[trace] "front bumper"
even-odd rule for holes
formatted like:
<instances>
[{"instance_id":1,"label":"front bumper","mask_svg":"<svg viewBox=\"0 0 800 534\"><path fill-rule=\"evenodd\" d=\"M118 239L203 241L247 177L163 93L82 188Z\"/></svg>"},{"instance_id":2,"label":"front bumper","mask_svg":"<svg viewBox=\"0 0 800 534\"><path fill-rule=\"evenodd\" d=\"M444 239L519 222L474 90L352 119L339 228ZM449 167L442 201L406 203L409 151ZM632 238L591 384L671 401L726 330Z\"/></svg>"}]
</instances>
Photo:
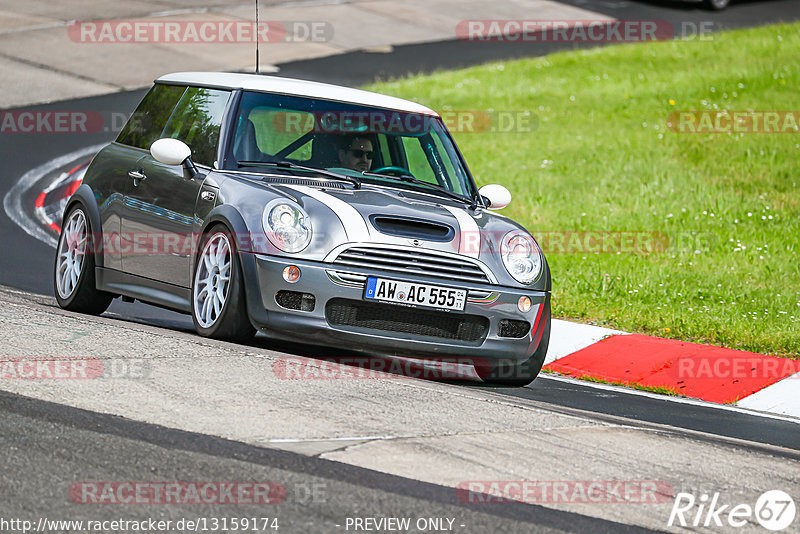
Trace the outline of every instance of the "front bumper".
<instances>
[{"instance_id":1,"label":"front bumper","mask_svg":"<svg viewBox=\"0 0 800 534\"><path fill-rule=\"evenodd\" d=\"M484 284L466 283L424 276L405 277L372 269L345 268L328 263L254 254L243 254L242 262L251 264L244 269L246 274L255 272L258 280L246 280L248 305L254 326L269 336L284 340L421 359L461 357L523 361L536 351L549 318L549 293ZM470 290L464 312L448 312L390 304L368 303L363 300L363 285L358 279L370 276ZM288 291L315 295L314 310L288 309L278 303L277 294ZM282 271L291 264L301 269L301 278L292 284L283 280ZM517 302L522 295L529 296L533 304L528 312L520 313ZM520 328L520 320L530 324L530 328ZM516 332L507 326L515 322Z\"/></svg>"}]
</instances>

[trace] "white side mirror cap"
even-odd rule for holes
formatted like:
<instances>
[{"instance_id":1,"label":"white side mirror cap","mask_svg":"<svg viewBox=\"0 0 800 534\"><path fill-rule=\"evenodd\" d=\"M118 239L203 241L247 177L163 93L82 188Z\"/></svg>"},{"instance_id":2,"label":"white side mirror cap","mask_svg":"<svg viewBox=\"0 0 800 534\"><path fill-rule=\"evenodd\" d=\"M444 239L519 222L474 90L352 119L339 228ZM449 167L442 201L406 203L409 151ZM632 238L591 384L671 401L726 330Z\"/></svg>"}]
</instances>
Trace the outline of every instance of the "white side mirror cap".
<instances>
[{"instance_id":1,"label":"white side mirror cap","mask_svg":"<svg viewBox=\"0 0 800 534\"><path fill-rule=\"evenodd\" d=\"M479 190L479 194L489 200L489 209L498 210L507 207L511 201L511 192L505 187L498 184L491 184L481 187Z\"/></svg>"},{"instance_id":2,"label":"white side mirror cap","mask_svg":"<svg viewBox=\"0 0 800 534\"><path fill-rule=\"evenodd\" d=\"M166 165L181 165L185 160L191 156L191 149L183 142L177 139L167 138L162 138L154 142L151 146L150 152L154 159Z\"/></svg>"}]
</instances>

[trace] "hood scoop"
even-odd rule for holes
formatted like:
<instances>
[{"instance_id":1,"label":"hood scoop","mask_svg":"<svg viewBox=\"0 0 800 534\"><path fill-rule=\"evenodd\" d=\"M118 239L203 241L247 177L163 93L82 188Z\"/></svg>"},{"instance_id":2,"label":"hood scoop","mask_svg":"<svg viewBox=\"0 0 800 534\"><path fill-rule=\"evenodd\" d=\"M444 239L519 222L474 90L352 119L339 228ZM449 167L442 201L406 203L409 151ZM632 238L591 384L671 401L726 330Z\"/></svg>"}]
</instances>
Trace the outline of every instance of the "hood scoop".
<instances>
[{"instance_id":1,"label":"hood scoop","mask_svg":"<svg viewBox=\"0 0 800 534\"><path fill-rule=\"evenodd\" d=\"M372 224L376 229L382 233L394 236L428 241L445 242L452 241L455 235L455 230L449 225L416 218L395 216L393 215L380 215L376 214L369 217Z\"/></svg>"}]
</instances>

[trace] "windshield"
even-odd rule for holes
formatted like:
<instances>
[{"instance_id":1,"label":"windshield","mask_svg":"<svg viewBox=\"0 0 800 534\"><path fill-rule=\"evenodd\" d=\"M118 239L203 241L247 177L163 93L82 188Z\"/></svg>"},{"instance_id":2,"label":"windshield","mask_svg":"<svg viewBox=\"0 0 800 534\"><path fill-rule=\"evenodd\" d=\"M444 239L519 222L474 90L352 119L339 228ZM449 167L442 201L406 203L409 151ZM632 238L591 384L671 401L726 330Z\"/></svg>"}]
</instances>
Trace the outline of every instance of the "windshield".
<instances>
[{"instance_id":1,"label":"windshield","mask_svg":"<svg viewBox=\"0 0 800 534\"><path fill-rule=\"evenodd\" d=\"M227 168L238 170L254 167L254 163L290 162L297 165L333 171L357 178L366 184L379 184L437 194L436 187L470 198L477 197L475 187L441 119L432 116L307 98L245 91L242 96L235 122L233 136L225 159ZM271 171L288 172L270 167Z\"/></svg>"}]
</instances>

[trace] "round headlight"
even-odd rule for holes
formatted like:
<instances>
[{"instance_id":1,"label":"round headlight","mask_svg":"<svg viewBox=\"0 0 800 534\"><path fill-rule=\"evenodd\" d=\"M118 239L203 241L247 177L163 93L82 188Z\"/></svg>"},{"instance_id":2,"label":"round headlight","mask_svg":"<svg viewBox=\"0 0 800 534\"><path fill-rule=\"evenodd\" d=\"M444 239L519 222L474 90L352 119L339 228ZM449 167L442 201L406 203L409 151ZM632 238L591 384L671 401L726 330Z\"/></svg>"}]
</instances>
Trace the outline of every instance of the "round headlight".
<instances>
[{"instance_id":1,"label":"round headlight","mask_svg":"<svg viewBox=\"0 0 800 534\"><path fill-rule=\"evenodd\" d=\"M302 208L277 198L266 205L262 217L262 224L269 241L276 247L284 252L293 253L299 252L306 248L310 242L312 234L311 220Z\"/></svg>"},{"instance_id":2,"label":"round headlight","mask_svg":"<svg viewBox=\"0 0 800 534\"><path fill-rule=\"evenodd\" d=\"M504 236L501 245L501 254L504 265L513 278L523 284L530 284L538 278L542 268L542 257L538 246L533 238L525 232L519 231L511 231Z\"/></svg>"}]
</instances>

